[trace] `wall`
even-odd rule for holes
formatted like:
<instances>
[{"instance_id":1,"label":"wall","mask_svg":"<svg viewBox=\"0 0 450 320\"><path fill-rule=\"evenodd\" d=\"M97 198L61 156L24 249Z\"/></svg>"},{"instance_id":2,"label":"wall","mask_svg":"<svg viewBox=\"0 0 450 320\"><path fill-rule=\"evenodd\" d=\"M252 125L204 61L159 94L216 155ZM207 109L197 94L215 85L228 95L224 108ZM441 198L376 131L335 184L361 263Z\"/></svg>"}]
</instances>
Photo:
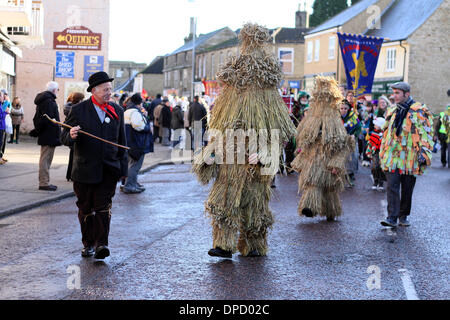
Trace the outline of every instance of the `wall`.
<instances>
[{"instance_id":1,"label":"wall","mask_svg":"<svg viewBox=\"0 0 450 320\"><path fill-rule=\"evenodd\" d=\"M23 47L23 56L17 60L17 95L21 98L25 111L25 121L22 127L26 131L31 130L33 126L32 121L35 111L34 99L38 93L45 90L46 83L53 80L53 71L56 61L56 51L75 52L75 70L73 79L55 78L60 87L57 102L59 106L60 116L63 121L64 116L62 111L69 88L74 87L78 90L85 90L88 84L83 81L84 71L84 55L91 55L104 56L104 71L109 70L108 57L109 25L109 0L94 0L90 1L80 0L44 0L44 45L35 47ZM80 25L90 28L93 33L102 33L102 46L101 51L75 50L53 50L53 33L63 31L66 27ZM91 95L84 91L86 97Z\"/></svg>"},{"instance_id":2,"label":"wall","mask_svg":"<svg viewBox=\"0 0 450 320\"><path fill-rule=\"evenodd\" d=\"M150 97L155 96L158 94L162 94L163 90L163 86L164 76L163 74L143 74L143 86L147 92Z\"/></svg>"},{"instance_id":3,"label":"wall","mask_svg":"<svg viewBox=\"0 0 450 320\"><path fill-rule=\"evenodd\" d=\"M450 51L450 43L447 38L450 33L450 25L447 20L450 15L450 1L444 0L440 7L434 12L424 24L420 27L408 38L411 48L408 80L411 86L411 94L415 100L426 104L434 113L438 113L444 110L448 104L450 99L446 96L449 89L450 71L450 64L448 56Z\"/></svg>"}]
</instances>

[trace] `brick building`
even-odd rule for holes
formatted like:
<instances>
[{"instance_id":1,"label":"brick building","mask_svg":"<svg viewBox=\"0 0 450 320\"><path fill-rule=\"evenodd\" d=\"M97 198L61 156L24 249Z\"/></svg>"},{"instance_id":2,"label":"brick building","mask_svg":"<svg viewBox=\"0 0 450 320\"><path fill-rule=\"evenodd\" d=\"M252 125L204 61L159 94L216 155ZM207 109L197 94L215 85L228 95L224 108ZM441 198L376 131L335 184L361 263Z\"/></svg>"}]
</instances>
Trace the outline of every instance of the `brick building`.
<instances>
[{"instance_id":1,"label":"brick building","mask_svg":"<svg viewBox=\"0 0 450 320\"><path fill-rule=\"evenodd\" d=\"M43 22L43 43L35 43L17 42L22 51L22 57L17 59L16 74L16 94L21 98L25 113L25 121L22 127L26 131L32 130L32 121L35 111L34 101L36 94L45 90L46 83L53 80L58 82L60 90L57 97L61 119L64 120L63 107L69 94L74 91L83 92L87 97L91 96L85 91L88 86L87 77L94 72L101 70L108 70L109 13L110 5L108 0L94 0L89 2L82 0L42 0L44 14L41 18Z\"/></svg>"}]
</instances>

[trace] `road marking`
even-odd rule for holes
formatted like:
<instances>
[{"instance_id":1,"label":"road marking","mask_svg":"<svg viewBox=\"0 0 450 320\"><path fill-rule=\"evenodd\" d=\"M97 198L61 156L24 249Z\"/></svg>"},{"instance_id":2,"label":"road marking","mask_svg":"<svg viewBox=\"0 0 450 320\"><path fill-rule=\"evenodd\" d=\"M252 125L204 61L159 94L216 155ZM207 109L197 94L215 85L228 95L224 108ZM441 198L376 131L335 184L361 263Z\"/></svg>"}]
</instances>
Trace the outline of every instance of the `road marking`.
<instances>
[{"instance_id":1,"label":"road marking","mask_svg":"<svg viewBox=\"0 0 450 320\"><path fill-rule=\"evenodd\" d=\"M406 269L398 269L398 271L402 274L401 277L406 294L407 300L420 300L418 296L411 278L409 271Z\"/></svg>"}]
</instances>

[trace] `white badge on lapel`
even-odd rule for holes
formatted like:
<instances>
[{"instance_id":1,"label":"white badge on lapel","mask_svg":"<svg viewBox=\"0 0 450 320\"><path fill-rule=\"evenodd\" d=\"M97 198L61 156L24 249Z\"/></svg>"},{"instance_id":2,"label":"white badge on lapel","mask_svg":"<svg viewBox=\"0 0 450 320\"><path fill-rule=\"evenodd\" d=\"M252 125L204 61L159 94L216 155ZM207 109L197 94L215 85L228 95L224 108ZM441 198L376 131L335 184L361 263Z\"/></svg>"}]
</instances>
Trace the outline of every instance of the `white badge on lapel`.
<instances>
[{"instance_id":1,"label":"white badge on lapel","mask_svg":"<svg viewBox=\"0 0 450 320\"><path fill-rule=\"evenodd\" d=\"M105 121L108 125L109 124L111 120L108 116L107 118L106 116Z\"/></svg>"}]
</instances>

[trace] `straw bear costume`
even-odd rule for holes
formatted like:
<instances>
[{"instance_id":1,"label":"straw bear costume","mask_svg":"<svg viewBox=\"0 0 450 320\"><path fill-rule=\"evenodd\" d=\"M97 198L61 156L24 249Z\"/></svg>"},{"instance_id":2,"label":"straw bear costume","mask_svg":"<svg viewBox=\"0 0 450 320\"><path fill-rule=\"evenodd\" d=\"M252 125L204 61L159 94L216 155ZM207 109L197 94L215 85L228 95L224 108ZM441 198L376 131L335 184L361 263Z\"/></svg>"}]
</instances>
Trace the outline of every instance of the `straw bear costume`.
<instances>
[{"instance_id":1,"label":"straw bear costume","mask_svg":"<svg viewBox=\"0 0 450 320\"><path fill-rule=\"evenodd\" d=\"M211 138L209 144L196 156L193 170L204 185L211 180L216 179L204 207L211 218L213 230L213 246L233 253L239 250L242 255L246 256L255 249L260 255L267 255L267 233L273 222L273 217L268 205L271 195L271 182L278 169L278 162L283 142L287 142L295 133L295 128L290 119L287 108L277 91L282 75L280 65L266 47L271 38L267 29L254 24L246 24L240 32L240 57L231 57L216 75L222 84L222 92L217 98L211 115L208 131L220 134ZM235 132L245 133L244 143L235 143L235 138L227 139ZM258 164L249 164L249 155L258 155ZM260 141L267 141L268 149L261 148ZM264 169L271 165L274 169L267 173ZM276 152L270 147L275 146Z\"/></svg>"},{"instance_id":2,"label":"straw bear costume","mask_svg":"<svg viewBox=\"0 0 450 320\"><path fill-rule=\"evenodd\" d=\"M343 97L338 88L337 82L333 78L317 76L309 113L302 121L297 128L297 143L300 149L299 153L292 163L292 167L299 173L299 189L303 192L298 209L300 216L314 217L318 215L326 217L331 220L340 215L342 210L338 193L344 189L344 182L347 160L354 144L353 136L348 135L341 119L339 108Z\"/></svg>"}]
</instances>

